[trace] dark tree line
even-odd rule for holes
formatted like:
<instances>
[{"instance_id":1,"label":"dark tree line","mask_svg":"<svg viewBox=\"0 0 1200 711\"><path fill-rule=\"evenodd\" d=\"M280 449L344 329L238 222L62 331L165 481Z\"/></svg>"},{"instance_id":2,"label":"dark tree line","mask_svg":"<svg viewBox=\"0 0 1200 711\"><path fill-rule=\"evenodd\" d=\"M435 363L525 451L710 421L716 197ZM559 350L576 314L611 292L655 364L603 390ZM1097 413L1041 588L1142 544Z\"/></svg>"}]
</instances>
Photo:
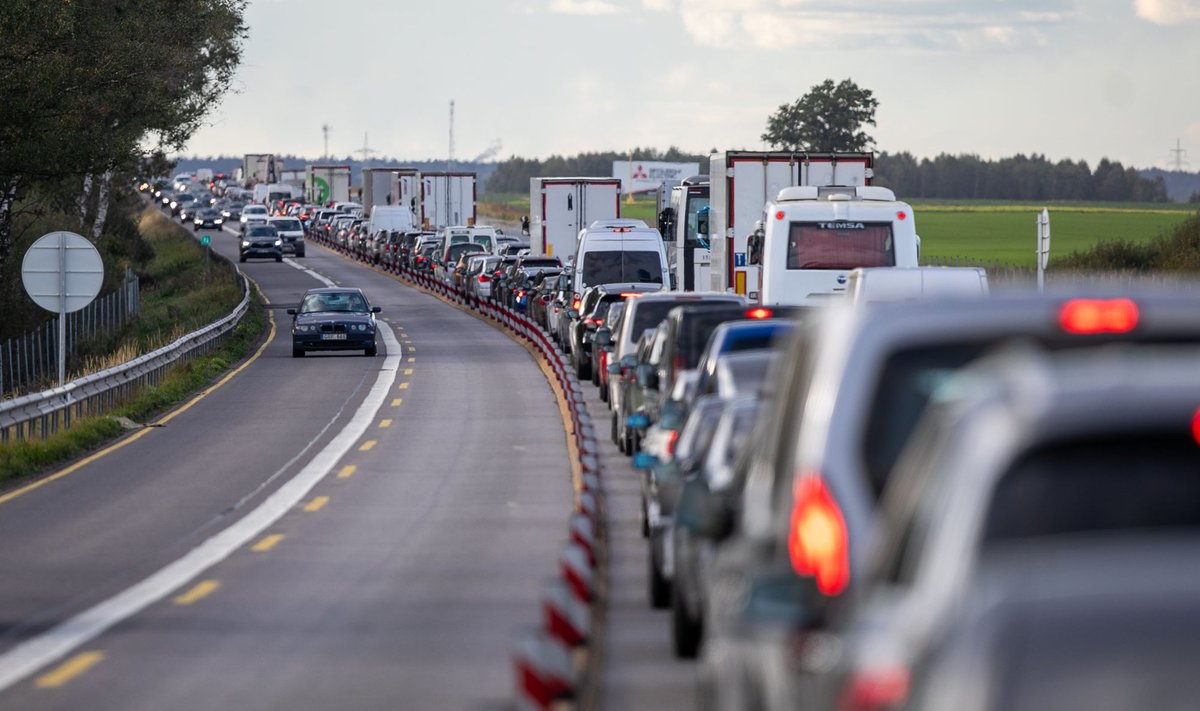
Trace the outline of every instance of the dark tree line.
<instances>
[{"instance_id":1,"label":"dark tree line","mask_svg":"<svg viewBox=\"0 0 1200 711\"><path fill-rule=\"evenodd\" d=\"M1121 163L1102 159L1093 170L1087 162L1064 160L1053 162L1040 155L1022 155L996 160L986 160L974 155L940 155L935 158L918 159L908 152L892 153L883 152L876 157L876 184L891 188L902 198L966 199L1140 202L1168 202L1167 188L1161 178L1147 179L1132 167L1126 168Z\"/></svg>"},{"instance_id":2,"label":"dark tree line","mask_svg":"<svg viewBox=\"0 0 1200 711\"><path fill-rule=\"evenodd\" d=\"M613 162L629 160L631 153L607 152L585 153L568 157L554 155L544 160L513 157L499 163L486 185L486 192L526 193L529 189L529 179L535 177L612 177ZM699 162L702 173L707 172L708 157L684 152L673 146L664 151L638 148L632 151L633 161L660 161L686 163Z\"/></svg>"},{"instance_id":3,"label":"dark tree line","mask_svg":"<svg viewBox=\"0 0 1200 711\"><path fill-rule=\"evenodd\" d=\"M227 90L240 59L245 0L178 0L168 5L123 0L89 1L55 0L6 0L0 15L0 274L16 248L11 222L16 210L27 209L35 197L48 210L75 213L80 219L73 227L97 240L103 231L111 186L120 185L140 171L147 159L161 164L163 154L180 150L195 132L217 96Z\"/></svg>"}]
</instances>

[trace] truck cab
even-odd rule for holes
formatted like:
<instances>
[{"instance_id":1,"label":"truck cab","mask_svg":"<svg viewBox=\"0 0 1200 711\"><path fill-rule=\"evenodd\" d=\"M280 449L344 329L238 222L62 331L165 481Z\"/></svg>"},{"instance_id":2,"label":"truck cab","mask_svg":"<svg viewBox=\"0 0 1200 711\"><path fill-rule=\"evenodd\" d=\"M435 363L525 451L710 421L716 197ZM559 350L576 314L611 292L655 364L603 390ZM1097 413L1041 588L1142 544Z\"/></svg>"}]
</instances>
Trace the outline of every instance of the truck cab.
<instances>
[{"instance_id":1,"label":"truck cab","mask_svg":"<svg viewBox=\"0 0 1200 711\"><path fill-rule=\"evenodd\" d=\"M847 293L850 271L860 267L914 267L918 265L920 243L911 206L897 200L890 189L866 186L803 186L781 189L776 199L765 205L761 230L750 237L747 255L748 264L760 266L759 301L767 305L802 305L818 303Z\"/></svg>"},{"instance_id":2,"label":"truck cab","mask_svg":"<svg viewBox=\"0 0 1200 711\"><path fill-rule=\"evenodd\" d=\"M708 237L710 195L708 175L698 175L683 180L680 185L670 188L669 198L665 191L661 194L658 216L659 229L667 246L667 255L674 281L678 289L685 291L705 290L709 287L712 252Z\"/></svg>"}]
</instances>

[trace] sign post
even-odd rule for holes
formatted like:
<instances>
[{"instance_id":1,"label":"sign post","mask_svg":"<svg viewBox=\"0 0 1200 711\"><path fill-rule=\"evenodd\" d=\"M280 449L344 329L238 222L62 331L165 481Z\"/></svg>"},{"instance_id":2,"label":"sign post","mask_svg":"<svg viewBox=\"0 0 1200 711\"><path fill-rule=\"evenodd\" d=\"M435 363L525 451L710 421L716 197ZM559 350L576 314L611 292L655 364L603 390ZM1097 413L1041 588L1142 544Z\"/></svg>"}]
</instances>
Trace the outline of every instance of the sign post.
<instances>
[{"instance_id":1,"label":"sign post","mask_svg":"<svg viewBox=\"0 0 1200 711\"><path fill-rule=\"evenodd\" d=\"M57 231L42 236L25 253L22 264L22 281L27 293L37 305L58 315L58 374L60 387L65 384L66 344L65 314L80 310L92 302L99 293L104 277L104 265L99 253L93 244L80 235L71 232Z\"/></svg>"},{"instance_id":2,"label":"sign post","mask_svg":"<svg viewBox=\"0 0 1200 711\"><path fill-rule=\"evenodd\" d=\"M1037 246L1036 253L1038 288L1039 292L1044 291L1044 274L1048 261L1050 250L1050 220L1048 209L1044 208L1037 218Z\"/></svg>"}]
</instances>

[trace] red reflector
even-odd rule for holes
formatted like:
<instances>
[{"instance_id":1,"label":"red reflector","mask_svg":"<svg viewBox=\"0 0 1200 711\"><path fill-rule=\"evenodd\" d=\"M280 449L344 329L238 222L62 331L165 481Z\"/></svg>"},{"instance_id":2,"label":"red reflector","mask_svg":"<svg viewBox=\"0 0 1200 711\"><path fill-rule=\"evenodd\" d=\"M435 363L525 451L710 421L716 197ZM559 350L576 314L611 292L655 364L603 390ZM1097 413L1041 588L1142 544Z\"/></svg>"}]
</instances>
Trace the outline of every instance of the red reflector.
<instances>
[{"instance_id":1,"label":"red reflector","mask_svg":"<svg viewBox=\"0 0 1200 711\"><path fill-rule=\"evenodd\" d=\"M1192 423L1192 434L1195 441L1200 445L1200 409L1198 409L1193 416Z\"/></svg>"},{"instance_id":2,"label":"red reflector","mask_svg":"<svg viewBox=\"0 0 1200 711\"><path fill-rule=\"evenodd\" d=\"M747 318L754 319L767 319L772 317L773 313L770 309L759 307L748 310L745 314Z\"/></svg>"},{"instance_id":3,"label":"red reflector","mask_svg":"<svg viewBox=\"0 0 1200 711\"><path fill-rule=\"evenodd\" d=\"M673 456L677 442L679 438L680 434L678 430L671 430L668 435L666 446L666 454Z\"/></svg>"},{"instance_id":4,"label":"red reflector","mask_svg":"<svg viewBox=\"0 0 1200 711\"><path fill-rule=\"evenodd\" d=\"M1059 321L1062 328L1069 333L1076 334L1126 333L1136 328L1139 318L1139 308L1131 299L1076 299L1067 302L1060 308Z\"/></svg>"},{"instance_id":5,"label":"red reflector","mask_svg":"<svg viewBox=\"0 0 1200 711\"><path fill-rule=\"evenodd\" d=\"M898 220L903 221L907 219L907 213L903 211L899 211L896 216L897 216Z\"/></svg>"},{"instance_id":6,"label":"red reflector","mask_svg":"<svg viewBox=\"0 0 1200 711\"><path fill-rule=\"evenodd\" d=\"M783 211L779 211L775 214L776 220L781 221L785 219L785 214Z\"/></svg>"},{"instance_id":7,"label":"red reflector","mask_svg":"<svg viewBox=\"0 0 1200 711\"><path fill-rule=\"evenodd\" d=\"M843 694L839 708L843 711L876 711L895 708L903 704L909 693L910 677L908 670L901 667L859 670L853 674Z\"/></svg>"},{"instance_id":8,"label":"red reflector","mask_svg":"<svg viewBox=\"0 0 1200 711\"><path fill-rule=\"evenodd\" d=\"M820 477L801 475L797 483L788 539L788 549L793 568L800 575L814 578L821 594L833 596L844 592L849 583L848 532L840 509Z\"/></svg>"}]
</instances>

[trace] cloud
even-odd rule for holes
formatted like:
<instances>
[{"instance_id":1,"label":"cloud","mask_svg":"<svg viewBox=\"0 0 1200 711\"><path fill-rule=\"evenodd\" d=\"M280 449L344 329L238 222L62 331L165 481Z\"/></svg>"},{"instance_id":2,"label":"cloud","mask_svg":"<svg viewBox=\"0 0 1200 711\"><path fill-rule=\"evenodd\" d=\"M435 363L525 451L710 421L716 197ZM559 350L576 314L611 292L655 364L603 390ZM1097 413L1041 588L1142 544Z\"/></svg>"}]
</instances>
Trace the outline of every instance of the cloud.
<instances>
[{"instance_id":1,"label":"cloud","mask_svg":"<svg viewBox=\"0 0 1200 711\"><path fill-rule=\"evenodd\" d=\"M838 4L808 0L686 0L678 9L684 28L698 45L722 48L744 47L770 51L799 47L842 49L878 48L885 49L950 50L989 48L1006 50L1043 46L1047 43L1043 29L1065 21L1076 14L1074 0L1012 0L1001 3L990 0L844 0ZM642 0L647 3L661 4L665 0Z\"/></svg>"},{"instance_id":2,"label":"cloud","mask_svg":"<svg viewBox=\"0 0 1200 711\"><path fill-rule=\"evenodd\" d=\"M549 10L553 13L591 16L616 14L624 12L624 8L603 0L551 0Z\"/></svg>"},{"instance_id":3,"label":"cloud","mask_svg":"<svg viewBox=\"0 0 1200 711\"><path fill-rule=\"evenodd\" d=\"M1142 19L1155 24L1167 26L1193 22L1200 20L1200 0L1135 0L1134 5L1137 16Z\"/></svg>"},{"instance_id":4,"label":"cloud","mask_svg":"<svg viewBox=\"0 0 1200 711\"><path fill-rule=\"evenodd\" d=\"M642 0L642 6L647 10L657 12L669 11L674 9L675 5L675 0Z\"/></svg>"}]
</instances>

